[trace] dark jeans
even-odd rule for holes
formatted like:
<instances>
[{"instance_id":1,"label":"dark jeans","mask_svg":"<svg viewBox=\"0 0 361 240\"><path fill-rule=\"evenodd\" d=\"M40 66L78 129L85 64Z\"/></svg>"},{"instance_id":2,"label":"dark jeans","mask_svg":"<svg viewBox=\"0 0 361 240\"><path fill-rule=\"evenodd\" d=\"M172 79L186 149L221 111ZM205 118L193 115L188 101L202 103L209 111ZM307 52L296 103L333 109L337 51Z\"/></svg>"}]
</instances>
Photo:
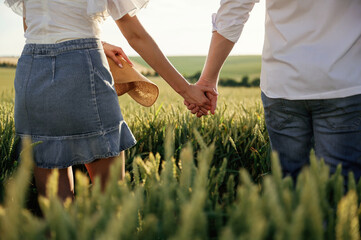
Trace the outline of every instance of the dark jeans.
<instances>
[{"instance_id":1,"label":"dark jeans","mask_svg":"<svg viewBox=\"0 0 361 240\"><path fill-rule=\"evenodd\" d=\"M314 148L317 157L324 159L325 163L329 165L332 173L336 170L338 164L342 164L343 175L347 176L349 171L353 171L357 181L361 176L361 95L335 99L307 100L297 100L275 99L269 98L262 93L262 99L264 107L266 124L270 139L272 150L278 152L284 175L290 175L295 179L302 167L309 163L310 148Z\"/></svg>"}]
</instances>

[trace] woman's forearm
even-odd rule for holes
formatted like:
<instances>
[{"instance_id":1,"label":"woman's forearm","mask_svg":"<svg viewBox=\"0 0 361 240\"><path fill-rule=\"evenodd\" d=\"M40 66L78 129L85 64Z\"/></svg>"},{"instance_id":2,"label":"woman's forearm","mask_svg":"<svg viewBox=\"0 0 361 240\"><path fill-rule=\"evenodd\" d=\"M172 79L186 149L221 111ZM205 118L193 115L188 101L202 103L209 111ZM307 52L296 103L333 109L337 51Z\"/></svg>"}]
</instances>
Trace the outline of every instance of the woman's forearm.
<instances>
[{"instance_id":1,"label":"woman's forearm","mask_svg":"<svg viewBox=\"0 0 361 240\"><path fill-rule=\"evenodd\" d=\"M159 74L174 90L182 95L182 94L186 89L189 84L178 72L172 65L162 52L156 43L152 38L146 31L142 26L136 17L124 16L124 17L116 21L117 25L128 42L135 51Z\"/></svg>"},{"instance_id":2,"label":"woman's forearm","mask_svg":"<svg viewBox=\"0 0 361 240\"><path fill-rule=\"evenodd\" d=\"M136 52L157 72L176 92L180 93L184 92L186 87L189 84L173 66L161 51L158 46L152 38L148 34L145 38L133 39L128 42Z\"/></svg>"}]
</instances>

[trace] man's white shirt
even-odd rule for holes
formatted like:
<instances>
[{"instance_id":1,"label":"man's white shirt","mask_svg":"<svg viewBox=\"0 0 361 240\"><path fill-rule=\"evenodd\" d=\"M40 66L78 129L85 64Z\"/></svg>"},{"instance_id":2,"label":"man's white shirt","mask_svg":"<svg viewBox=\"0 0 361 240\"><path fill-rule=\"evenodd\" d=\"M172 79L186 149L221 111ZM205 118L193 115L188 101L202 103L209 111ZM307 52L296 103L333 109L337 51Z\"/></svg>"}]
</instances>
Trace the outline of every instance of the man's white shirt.
<instances>
[{"instance_id":1,"label":"man's white shirt","mask_svg":"<svg viewBox=\"0 0 361 240\"><path fill-rule=\"evenodd\" d=\"M265 38L262 57L261 86L262 91L270 98L283 98L292 100L303 99L321 99L338 98L361 94L361 0L266 0ZM221 0L221 5L217 13L213 15L213 30L233 42L237 42L245 24L254 5L259 0Z\"/></svg>"}]
</instances>

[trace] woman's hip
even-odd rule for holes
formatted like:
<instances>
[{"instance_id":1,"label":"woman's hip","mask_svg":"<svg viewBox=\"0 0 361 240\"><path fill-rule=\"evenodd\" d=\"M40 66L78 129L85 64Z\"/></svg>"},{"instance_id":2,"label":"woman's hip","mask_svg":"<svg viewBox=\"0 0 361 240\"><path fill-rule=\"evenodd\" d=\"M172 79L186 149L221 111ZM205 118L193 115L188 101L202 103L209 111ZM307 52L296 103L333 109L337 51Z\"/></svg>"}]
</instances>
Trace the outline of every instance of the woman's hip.
<instances>
[{"instance_id":1,"label":"woman's hip","mask_svg":"<svg viewBox=\"0 0 361 240\"><path fill-rule=\"evenodd\" d=\"M102 48L97 45L95 40L78 39L56 44L29 44L34 46L25 46L23 54L19 61L15 81L16 98L15 103L16 132L47 135L69 135L87 133L111 127L118 124L122 119L117 96L113 85L113 81ZM30 55L28 49L34 49Z\"/></svg>"}]
</instances>

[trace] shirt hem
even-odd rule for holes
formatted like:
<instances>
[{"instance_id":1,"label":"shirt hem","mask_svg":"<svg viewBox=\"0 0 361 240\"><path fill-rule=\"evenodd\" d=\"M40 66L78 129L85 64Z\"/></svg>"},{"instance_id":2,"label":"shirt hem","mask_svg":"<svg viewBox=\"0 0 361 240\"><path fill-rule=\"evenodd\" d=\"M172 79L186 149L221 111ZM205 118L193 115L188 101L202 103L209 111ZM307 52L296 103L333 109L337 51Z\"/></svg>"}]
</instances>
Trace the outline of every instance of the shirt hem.
<instances>
[{"instance_id":1,"label":"shirt hem","mask_svg":"<svg viewBox=\"0 0 361 240\"><path fill-rule=\"evenodd\" d=\"M280 98L290 100L313 100L328 99L332 99L348 97L361 94L361 86L356 86L358 87L354 87L335 91L331 91L322 93L306 94L304 94L296 96L283 95L281 94L273 93L262 88L261 89L262 92L269 98Z\"/></svg>"}]
</instances>

